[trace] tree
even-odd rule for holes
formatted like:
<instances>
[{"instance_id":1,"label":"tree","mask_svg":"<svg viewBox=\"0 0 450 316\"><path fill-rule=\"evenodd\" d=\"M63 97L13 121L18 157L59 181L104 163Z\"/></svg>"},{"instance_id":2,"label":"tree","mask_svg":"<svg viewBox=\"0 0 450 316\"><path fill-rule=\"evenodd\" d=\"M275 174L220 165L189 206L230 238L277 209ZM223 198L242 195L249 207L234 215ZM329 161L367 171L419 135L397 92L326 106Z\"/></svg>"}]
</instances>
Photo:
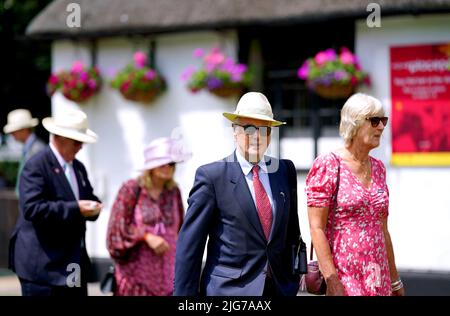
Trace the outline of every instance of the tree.
<instances>
[{"instance_id":1,"label":"tree","mask_svg":"<svg viewBox=\"0 0 450 316\"><path fill-rule=\"evenodd\" d=\"M2 74L0 78L0 110L1 126L6 125L6 117L8 112L16 108L21 107L30 109L35 117L42 118L50 114L51 104L50 100L46 93L45 88L47 79L50 73L50 41L37 41L29 39L25 35L26 28L30 22L52 0L2 0L0 3L0 40L2 44L1 54L2 66ZM46 140L47 134L42 127L38 127L37 133Z\"/></svg>"}]
</instances>

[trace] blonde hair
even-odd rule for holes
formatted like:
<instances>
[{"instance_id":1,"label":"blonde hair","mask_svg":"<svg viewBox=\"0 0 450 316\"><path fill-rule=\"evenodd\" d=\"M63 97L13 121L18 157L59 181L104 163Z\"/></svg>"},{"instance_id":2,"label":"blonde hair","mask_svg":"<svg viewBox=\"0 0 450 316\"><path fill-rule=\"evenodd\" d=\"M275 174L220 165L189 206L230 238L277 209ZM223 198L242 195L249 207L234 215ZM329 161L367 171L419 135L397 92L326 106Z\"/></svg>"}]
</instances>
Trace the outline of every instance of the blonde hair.
<instances>
[{"instance_id":1,"label":"blonde hair","mask_svg":"<svg viewBox=\"0 0 450 316\"><path fill-rule=\"evenodd\" d=\"M138 178L138 182L140 186L144 187L148 190L152 189L153 185L151 178L151 174L152 170L145 170ZM176 187L177 183L172 179L169 180L164 183L164 189L166 189L170 190Z\"/></svg>"},{"instance_id":2,"label":"blonde hair","mask_svg":"<svg viewBox=\"0 0 450 316\"><path fill-rule=\"evenodd\" d=\"M384 116L385 114L381 101L369 95L361 93L356 93L349 98L345 103L341 111L341 118L339 130L340 135L344 140L346 145L350 145L362 124L363 124L366 118L373 116Z\"/></svg>"}]
</instances>

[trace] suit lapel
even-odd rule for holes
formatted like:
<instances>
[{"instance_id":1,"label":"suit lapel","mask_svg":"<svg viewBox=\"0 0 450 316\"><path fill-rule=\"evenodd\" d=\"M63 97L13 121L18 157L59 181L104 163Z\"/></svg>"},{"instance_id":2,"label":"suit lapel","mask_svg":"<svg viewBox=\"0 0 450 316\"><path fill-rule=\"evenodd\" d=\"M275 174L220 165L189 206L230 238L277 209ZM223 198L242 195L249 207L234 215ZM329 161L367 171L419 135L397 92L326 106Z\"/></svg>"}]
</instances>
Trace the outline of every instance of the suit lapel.
<instances>
[{"instance_id":1,"label":"suit lapel","mask_svg":"<svg viewBox=\"0 0 450 316\"><path fill-rule=\"evenodd\" d=\"M264 233L258 215L255 205L246 181L239 164L236 159L235 154L230 155L227 159L230 181L234 186L233 190L233 194L239 206L249 221L261 238L265 239Z\"/></svg>"},{"instance_id":2,"label":"suit lapel","mask_svg":"<svg viewBox=\"0 0 450 316\"><path fill-rule=\"evenodd\" d=\"M65 196L71 197L71 199L76 200L76 198L64 173L64 171L49 146L47 149L47 159L49 163L50 167L50 173L52 174L52 178L57 179L55 180L59 183L59 187L61 187L65 192Z\"/></svg>"}]
</instances>

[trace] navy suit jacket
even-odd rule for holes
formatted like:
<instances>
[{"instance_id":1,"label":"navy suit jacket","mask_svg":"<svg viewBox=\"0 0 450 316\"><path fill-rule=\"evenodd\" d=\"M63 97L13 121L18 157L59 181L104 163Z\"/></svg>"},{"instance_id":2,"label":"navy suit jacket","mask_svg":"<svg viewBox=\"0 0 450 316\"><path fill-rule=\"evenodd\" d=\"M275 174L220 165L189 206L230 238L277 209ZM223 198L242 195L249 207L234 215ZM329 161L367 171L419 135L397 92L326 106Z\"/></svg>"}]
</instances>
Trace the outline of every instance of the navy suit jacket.
<instances>
[{"instance_id":1,"label":"navy suit jacket","mask_svg":"<svg viewBox=\"0 0 450 316\"><path fill-rule=\"evenodd\" d=\"M80 264L82 279L89 275L90 264L84 244L86 225L86 219L81 215L77 200L72 191L69 183L58 161L49 146L47 147L29 159L22 170L19 186L20 198L19 197L20 212L17 223L10 240L9 253L9 266L20 278L30 281L57 286L66 286L66 278L74 271L67 266L72 263ZM75 159L73 165L79 187L80 199L100 201L94 194L84 166L81 162ZM96 220L98 216L88 219Z\"/></svg>"},{"instance_id":2,"label":"navy suit jacket","mask_svg":"<svg viewBox=\"0 0 450 316\"><path fill-rule=\"evenodd\" d=\"M241 168L234 154L223 160L199 167L196 173L195 181L188 200L189 206L178 239L176 253L174 295L253 296L263 295L266 263L270 266L276 286L278 295L296 295L299 287L299 276L292 273L292 248L297 246L300 234L297 209L296 175L288 175L289 170L296 170L290 160L277 160L272 157L272 163L279 163L278 171L269 174L269 180L276 208L272 232L268 242L265 237L255 205ZM202 272L202 261L205 244L208 237L207 258Z\"/></svg>"}]
</instances>

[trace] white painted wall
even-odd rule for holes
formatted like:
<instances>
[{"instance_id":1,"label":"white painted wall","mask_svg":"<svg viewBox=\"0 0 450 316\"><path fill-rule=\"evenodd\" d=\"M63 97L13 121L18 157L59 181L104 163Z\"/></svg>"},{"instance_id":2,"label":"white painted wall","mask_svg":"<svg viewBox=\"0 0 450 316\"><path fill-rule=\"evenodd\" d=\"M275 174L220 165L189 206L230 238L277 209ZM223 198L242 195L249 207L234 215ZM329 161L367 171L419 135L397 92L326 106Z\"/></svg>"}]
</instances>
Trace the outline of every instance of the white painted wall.
<instances>
[{"instance_id":1,"label":"white painted wall","mask_svg":"<svg viewBox=\"0 0 450 316\"><path fill-rule=\"evenodd\" d=\"M98 143L84 147L77 157L85 163L95 190L104 203L104 208L98 220L94 223L88 223L87 242L89 255L97 257L108 257L105 241L110 209L120 185L129 178L138 175L137 169L143 161L143 147L156 137L169 136L175 130L183 135L185 143L192 153L192 159L177 166L175 177L180 186L185 204L198 166L221 158L232 152L234 145L229 122L221 115L225 111L234 111L237 99L222 99L205 92L193 94L186 88L179 76L188 65L200 66L200 60L192 57L193 50L199 46L207 50L219 44L229 56L236 56L236 37L235 33L198 32L159 36L155 38L157 42L156 66L166 78L168 85L168 91L149 106L124 100L119 92L113 89L105 82L99 95L80 108L88 114L90 127L99 135ZM148 50L148 41L138 42L123 38L99 40L97 64L105 77L132 61L133 52L137 49ZM53 46L52 71L69 68L74 60L79 59L89 64L89 53L87 47L75 47L71 41L56 41ZM59 94L55 94L52 99L52 112L62 111L68 107L80 107Z\"/></svg>"},{"instance_id":2,"label":"white painted wall","mask_svg":"<svg viewBox=\"0 0 450 316\"><path fill-rule=\"evenodd\" d=\"M180 185L185 203L192 184L196 168L200 165L220 158L230 152L234 147L228 122L220 115L224 111L233 111L236 100L223 100L204 92L194 95L187 90L180 78L181 72L190 64L197 65L199 61L192 57L192 50L197 47L210 48L220 43L231 56L235 53L235 33L229 33L224 37L212 32L199 32L157 36L157 48L156 65L165 76L169 86L167 93L148 107L124 100L118 92L104 84L101 94L82 108L88 115L93 130L99 134L100 139L97 144L85 146L78 156L86 165L96 192L102 198L105 207L98 221L88 226L88 250L91 256L106 257L105 239L110 207L122 182L129 178L137 175L136 170L142 161L142 148L154 138L169 135L178 126L193 154L191 161L179 165L175 176ZM448 227L450 223L450 168L403 168L390 166L390 132L389 127L385 133L381 148L373 150L373 155L383 160L388 169L388 182L391 194L389 223L398 266L402 269L450 271L450 231ZM373 85L367 92L379 98L390 112L389 45L433 43L450 41L450 15L382 18L382 28L369 29L364 20L356 22L356 52L359 57L363 68L371 74ZM99 44L98 65L105 75L131 61L135 49L147 49L147 43L137 43L125 38L100 40ZM73 60L80 59L88 63L90 54L85 46L74 47L71 41L56 41L53 46L53 70L69 68ZM306 198L304 192L304 176L300 176L298 189L300 226L306 241L310 241L306 210ZM292 159L299 155L296 147L312 152L312 144L308 146L287 139L281 145L281 157ZM52 100L52 113L77 105L56 94ZM321 152L337 147L337 139L329 139L318 145ZM299 161L299 168L305 162Z\"/></svg>"},{"instance_id":3,"label":"white painted wall","mask_svg":"<svg viewBox=\"0 0 450 316\"><path fill-rule=\"evenodd\" d=\"M389 165L391 153L391 132L388 124L380 149L374 150L373 155L383 160L387 168L390 197L390 206L389 227L394 246L397 265L402 269L421 270L450 271L450 167L431 167L427 168L395 167ZM389 48L393 46L415 44L426 44L450 42L450 14L434 15L395 17L381 17L381 28L370 28L366 26L366 20L356 22L356 54L359 56L362 68L370 73L374 85L368 92L381 100L389 114L391 105L390 92L390 64Z\"/></svg>"}]
</instances>

